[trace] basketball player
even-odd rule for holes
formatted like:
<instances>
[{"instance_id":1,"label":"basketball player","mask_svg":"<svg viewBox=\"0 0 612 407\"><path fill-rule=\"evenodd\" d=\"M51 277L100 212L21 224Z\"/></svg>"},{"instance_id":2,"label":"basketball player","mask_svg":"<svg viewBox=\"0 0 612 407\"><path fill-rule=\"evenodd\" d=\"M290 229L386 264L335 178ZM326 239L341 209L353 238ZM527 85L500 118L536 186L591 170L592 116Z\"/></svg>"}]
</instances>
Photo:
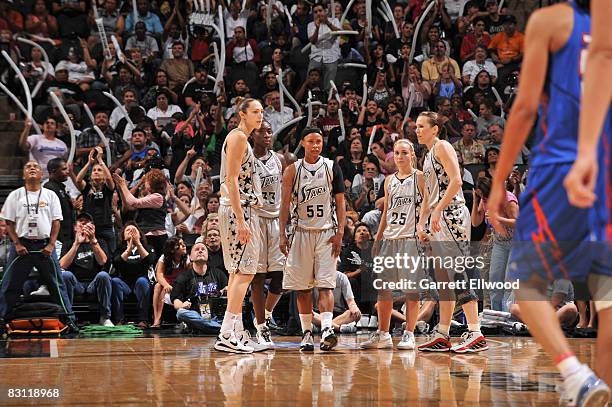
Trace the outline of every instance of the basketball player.
<instances>
[{"instance_id":1,"label":"basketball player","mask_svg":"<svg viewBox=\"0 0 612 407\"><path fill-rule=\"evenodd\" d=\"M382 246L378 255L384 258L395 257L398 253L402 255L407 253L414 257L419 257L416 236L416 226L418 222L422 202L424 186L423 174L412 166L416 159L412 143L406 139L399 139L394 144L394 162L399 170L385 179L383 211L375 242L382 242ZM378 294L377 312L379 323L379 329L371 335L370 339L364 342L360 346L365 349L375 348L380 349L393 347L390 331L391 316L393 308L393 299L391 290L380 290ZM413 350L415 346L414 330L416 325L419 308L419 302L418 293L411 290L406 295L406 327L401 340L398 344L398 349ZM417 270L401 270L396 266L383 271L383 281L396 282L405 280L417 282L421 273L416 273Z\"/></svg>"},{"instance_id":2,"label":"basketball player","mask_svg":"<svg viewBox=\"0 0 612 407\"><path fill-rule=\"evenodd\" d=\"M517 220L509 266L509 278L521 280L521 290L514 290L524 319L533 336L553 359L564 379L564 396L572 406L604 406L610 398L610 389L587 366L580 363L573 353L560 327L553 308L542 295L548 281L559 278L582 281L587 277L596 286L606 286L612 276L610 262L602 258L605 251L592 249L604 236L607 217L605 205L605 172L600 164L594 191L600 198L593 208L585 209L572 206L560 186L576 158L581 80L581 58L585 57L591 26L587 0L555 5L538 10L532 14L527 26L525 44L526 48L518 94L507 123L506 131L513 138L504 140L494 177L488 203L489 217L494 227L503 234L503 229L497 221L505 195L505 182L512 168L514 159L527 137L538 113L539 100L539 122L536 128L536 143L532 150L531 165L526 189L521 195L520 214ZM597 351L606 348L605 354L609 355L612 309L610 301L598 301L594 292L594 297L600 318L600 330L597 341ZM610 372L610 357L600 362L607 365L601 369Z\"/></svg>"},{"instance_id":3,"label":"basketball player","mask_svg":"<svg viewBox=\"0 0 612 407\"><path fill-rule=\"evenodd\" d=\"M320 129L309 127L303 130L300 143L304 150L304 158L299 160L285 170L283 177L280 219L280 249L287 257L283 281L283 289L298 291L297 303L303 335L300 351L314 351L314 345L312 335L312 288L318 288L322 330L320 349L326 351L332 350L337 343L332 324L334 300L333 295L336 279L336 261L340 253L345 219L344 183L341 171L337 163L320 156L323 146L323 137ZM293 229L292 241L288 244L285 228L290 215L290 205L293 211L291 218Z\"/></svg>"},{"instance_id":4,"label":"basketball player","mask_svg":"<svg viewBox=\"0 0 612 407\"><path fill-rule=\"evenodd\" d=\"M596 198L594 191L597 171L597 146L606 118L610 127L610 104L612 100L612 76L608 73L612 62L612 9L608 1L604 0L591 0L590 5L592 20L592 38L588 51L588 56L584 75L582 99L580 112L578 154L576 161L565 181L570 203L579 207L587 207L592 206ZM610 380L605 381L610 385ZM607 236L610 241L611 236Z\"/></svg>"},{"instance_id":5,"label":"basketball player","mask_svg":"<svg viewBox=\"0 0 612 407\"><path fill-rule=\"evenodd\" d=\"M256 159L247 139L254 129L259 128L263 120L263 108L258 100L247 98L239 101L236 109L240 117L240 124L227 135L222 147L220 176L221 180L219 218L224 263L230 275L227 293L227 308L222 324L220 333L214 346L216 350L234 353L249 353L266 348L250 339L250 334L244 328L242 322L242 306L245 294L257 270L260 247L260 233L257 209L262 206L261 185L256 169Z\"/></svg>"},{"instance_id":6,"label":"basketball player","mask_svg":"<svg viewBox=\"0 0 612 407\"><path fill-rule=\"evenodd\" d=\"M423 167L425 182L424 202L416 232L423 241L432 241L432 254L437 258L447 258L450 254L456 258L469 255L469 243L471 230L470 213L466 206L462 190L462 178L455 150L444 138L444 128L439 114L431 112L423 112L417 117L416 130L419 143L426 145L428 150ZM437 328L424 344L417 347L421 351L470 353L488 350L486 339L480 331L480 325L478 321L478 299L473 291L466 288L453 291L446 289L439 290L441 298L439 302L440 314L440 322ZM462 335L462 341L455 345L451 344L449 335L450 325L455 305L455 296L459 299L468 324L468 331ZM454 281L457 277L465 279L465 274L455 274L454 270L447 271L437 268L435 274L437 281ZM432 234L426 231L426 223L429 222Z\"/></svg>"},{"instance_id":7,"label":"basketball player","mask_svg":"<svg viewBox=\"0 0 612 407\"><path fill-rule=\"evenodd\" d=\"M270 123L264 120L260 128L253 131L253 151L257 160L256 167L262 187L263 206L258 211L261 234L259 237L261 248L257 273L252 282L251 292L256 319L257 341L270 347L274 347L267 321L271 321L273 311L281 296L282 288L283 271L285 259L279 248L279 218L281 195L281 181L285 161L283 156L270 150L272 139L272 129ZM267 297L264 301L264 284L267 277L271 279Z\"/></svg>"}]
</instances>

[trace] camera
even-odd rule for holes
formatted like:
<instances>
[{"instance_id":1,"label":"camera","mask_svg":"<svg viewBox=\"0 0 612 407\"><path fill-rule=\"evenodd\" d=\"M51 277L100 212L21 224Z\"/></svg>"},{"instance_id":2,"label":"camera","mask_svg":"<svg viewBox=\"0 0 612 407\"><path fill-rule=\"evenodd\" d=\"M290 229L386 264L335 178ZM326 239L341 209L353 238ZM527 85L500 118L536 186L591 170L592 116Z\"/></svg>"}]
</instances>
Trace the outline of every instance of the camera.
<instances>
[{"instance_id":1,"label":"camera","mask_svg":"<svg viewBox=\"0 0 612 407\"><path fill-rule=\"evenodd\" d=\"M163 160L159 156L155 156L148 159L144 167L144 172L147 173L152 169L156 169L163 170L165 167Z\"/></svg>"}]
</instances>

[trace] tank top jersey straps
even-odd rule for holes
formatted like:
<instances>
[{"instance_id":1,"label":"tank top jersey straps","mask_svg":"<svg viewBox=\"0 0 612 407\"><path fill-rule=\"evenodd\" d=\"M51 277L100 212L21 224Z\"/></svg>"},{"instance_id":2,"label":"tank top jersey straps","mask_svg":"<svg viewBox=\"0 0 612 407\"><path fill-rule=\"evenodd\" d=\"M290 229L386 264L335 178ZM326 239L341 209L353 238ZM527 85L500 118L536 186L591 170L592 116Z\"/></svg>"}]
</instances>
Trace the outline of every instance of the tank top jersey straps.
<instances>
[{"instance_id":1,"label":"tank top jersey straps","mask_svg":"<svg viewBox=\"0 0 612 407\"><path fill-rule=\"evenodd\" d=\"M573 24L572 31L565 45L556 52L550 53L545 84L539 108L539 118L536 128L535 141L530 160L531 166L535 166L575 162L577 152L578 125L583 76L590 41L591 27L591 18L589 14L579 8L573 1L569 1L573 11ZM610 110L604 131L609 137L610 121ZM603 152L604 141L603 137L599 149Z\"/></svg>"},{"instance_id":2,"label":"tank top jersey straps","mask_svg":"<svg viewBox=\"0 0 612 407\"><path fill-rule=\"evenodd\" d=\"M432 209L446 192L450 183L449 177L441 163L435 158L435 151L439 141L433 145L431 149L426 155L423 169L425 180L425 185L428 195L428 202L425 203ZM452 199L450 206L459 206L465 203L465 200L461 188L456 195Z\"/></svg>"},{"instance_id":3,"label":"tank top jersey straps","mask_svg":"<svg viewBox=\"0 0 612 407\"><path fill-rule=\"evenodd\" d=\"M301 159L294 163L296 176L295 176L292 194L293 213L292 214L292 224L302 229L309 230L325 230L337 227L337 222L335 208L335 199L333 199L332 183L333 179L333 162L328 159L321 157L316 163L310 164Z\"/></svg>"},{"instance_id":4,"label":"tank top jersey straps","mask_svg":"<svg viewBox=\"0 0 612 407\"><path fill-rule=\"evenodd\" d=\"M412 174L402 179L398 177L397 172L392 175L388 185L388 205L386 217L386 227L383 234L384 240L390 240L416 237L416 226L419 220L420 210L423 199L421 192L419 191L417 179L417 172L415 169Z\"/></svg>"},{"instance_id":5,"label":"tank top jersey straps","mask_svg":"<svg viewBox=\"0 0 612 407\"><path fill-rule=\"evenodd\" d=\"M257 172L261 181L261 187L263 202L263 206L258 210L259 216L267 218L274 218L278 217L280 213L281 195L282 163L274 151L268 151L268 154L264 157L256 159L256 166Z\"/></svg>"},{"instance_id":6,"label":"tank top jersey straps","mask_svg":"<svg viewBox=\"0 0 612 407\"><path fill-rule=\"evenodd\" d=\"M256 169L256 159L251 147L247 142L247 150L244 155L242 161L238 181L241 205L258 208L262 206L261 182ZM226 149L227 137L223 144L221 154L220 184L220 205L229 206L231 205L227 183L226 165L227 155Z\"/></svg>"}]
</instances>

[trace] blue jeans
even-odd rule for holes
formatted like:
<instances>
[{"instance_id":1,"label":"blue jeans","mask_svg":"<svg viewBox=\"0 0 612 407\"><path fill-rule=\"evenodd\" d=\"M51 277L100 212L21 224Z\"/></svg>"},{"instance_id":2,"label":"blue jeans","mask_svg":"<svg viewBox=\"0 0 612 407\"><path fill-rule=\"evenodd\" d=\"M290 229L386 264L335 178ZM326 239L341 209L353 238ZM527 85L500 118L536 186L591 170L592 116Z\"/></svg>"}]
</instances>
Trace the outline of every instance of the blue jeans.
<instances>
[{"instance_id":1,"label":"blue jeans","mask_svg":"<svg viewBox=\"0 0 612 407\"><path fill-rule=\"evenodd\" d=\"M62 280L58 276L62 273L59 264L60 262L54 249L50 255L51 263L49 263L49 259L38 253L31 253L22 257L18 256L14 245L11 244L9 250L5 272L0 285L0 318L5 318L10 315L20 295L23 291L24 285L28 278L32 266L36 266L40 274L40 278L48 287L50 294L54 301L64 307L69 318L73 320L75 319L65 285ZM33 243L23 240L22 242L29 252L42 250L46 244L45 242Z\"/></svg>"},{"instance_id":2,"label":"blue jeans","mask_svg":"<svg viewBox=\"0 0 612 407\"><path fill-rule=\"evenodd\" d=\"M128 284L124 282L121 278L113 277L111 281L112 289L111 299L112 307L112 314L115 320L120 321L124 319L124 309L123 311L124 298L130 294L132 290ZM139 277L135 283L133 290L136 296L138 303L138 307L139 321L148 321L148 312L150 303L149 298L149 294L151 290L151 286L147 278L143 277Z\"/></svg>"},{"instance_id":3,"label":"blue jeans","mask_svg":"<svg viewBox=\"0 0 612 407\"><path fill-rule=\"evenodd\" d=\"M111 227L106 227L96 228L96 236L98 239L102 239L106 242L108 247L111 254L116 251L116 236L115 231L113 226L109 226Z\"/></svg>"},{"instance_id":4,"label":"blue jeans","mask_svg":"<svg viewBox=\"0 0 612 407\"><path fill-rule=\"evenodd\" d=\"M217 334L220 332L221 324L215 320L204 319L199 313L193 310L179 309L176 315L178 321L186 323L189 327L194 329L202 333L209 334Z\"/></svg>"},{"instance_id":5,"label":"blue jeans","mask_svg":"<svg viewBox=\"0 0 612 407\"><path fill-rule=\"evenodd\" d=\"M111 276L105 271L99 272L92 281L88 284L80 282L72 272L68 271L64 271L62 275L67 291L70 303L71 305L73 303L74 295L75 293L79 295L86 293L91 294L95 294L100 307L100 317L106 319L110 318L111 314L111 295L112 291L111 284Z\"/></svg>"},{"instance_id":6,"label":"blue jeans","mask_svg":"<svg viewBox=\"0 0 612 407\"><path fill-rule=\"evenodd\" d=\"M490 258L490 263L489 282L505 282L512 242L510 241L504 241L502 242L494 241ZM508 311L508 298L512 292L501 289L493 289L489 291L491 303L491 309L498 311Z\"/></svg>"}]
</instances>

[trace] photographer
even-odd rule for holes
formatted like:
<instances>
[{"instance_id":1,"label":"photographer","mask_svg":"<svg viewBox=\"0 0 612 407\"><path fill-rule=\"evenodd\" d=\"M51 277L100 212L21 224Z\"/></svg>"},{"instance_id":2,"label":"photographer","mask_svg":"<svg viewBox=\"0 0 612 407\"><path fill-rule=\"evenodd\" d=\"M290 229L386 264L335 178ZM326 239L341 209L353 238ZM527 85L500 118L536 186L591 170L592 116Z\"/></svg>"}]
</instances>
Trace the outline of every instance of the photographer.
<instances>
[{"instance_id":1,"label":"photographer","mask_svg":"<svg viewBox=\"0 0 612 407\"><path fill-rule=\"evenodd\" d=\"M227 279L224 274L217 269L208 269L208 249L200 237L194 245L191 251L191 264L189 269L179 275L176 280L170 296L174 307L177 311L177 320L185 323L191 328L199 332L209 334L218 334L222 326L211 316L210 305L210 298L220 296L227 288Z\"/></svg>"},{"instance_id":2,"label":"photographer","mask_svg":"<svg viewBox=\"0 0 612 407\"><path fill-rule=\"evenodd\" d=\"M145 153L144 160L142 163L142 168L139 168L134 171L133 176L132 182L130 184L130 188L132 188L136 185L143 182L143 177L152 169L160 169L167 179L170 179L170 174L169 169L165 168L165 164L163 160L160 156L160 154L156 147L147 147Z\"/></svg>"}]
</instances>

